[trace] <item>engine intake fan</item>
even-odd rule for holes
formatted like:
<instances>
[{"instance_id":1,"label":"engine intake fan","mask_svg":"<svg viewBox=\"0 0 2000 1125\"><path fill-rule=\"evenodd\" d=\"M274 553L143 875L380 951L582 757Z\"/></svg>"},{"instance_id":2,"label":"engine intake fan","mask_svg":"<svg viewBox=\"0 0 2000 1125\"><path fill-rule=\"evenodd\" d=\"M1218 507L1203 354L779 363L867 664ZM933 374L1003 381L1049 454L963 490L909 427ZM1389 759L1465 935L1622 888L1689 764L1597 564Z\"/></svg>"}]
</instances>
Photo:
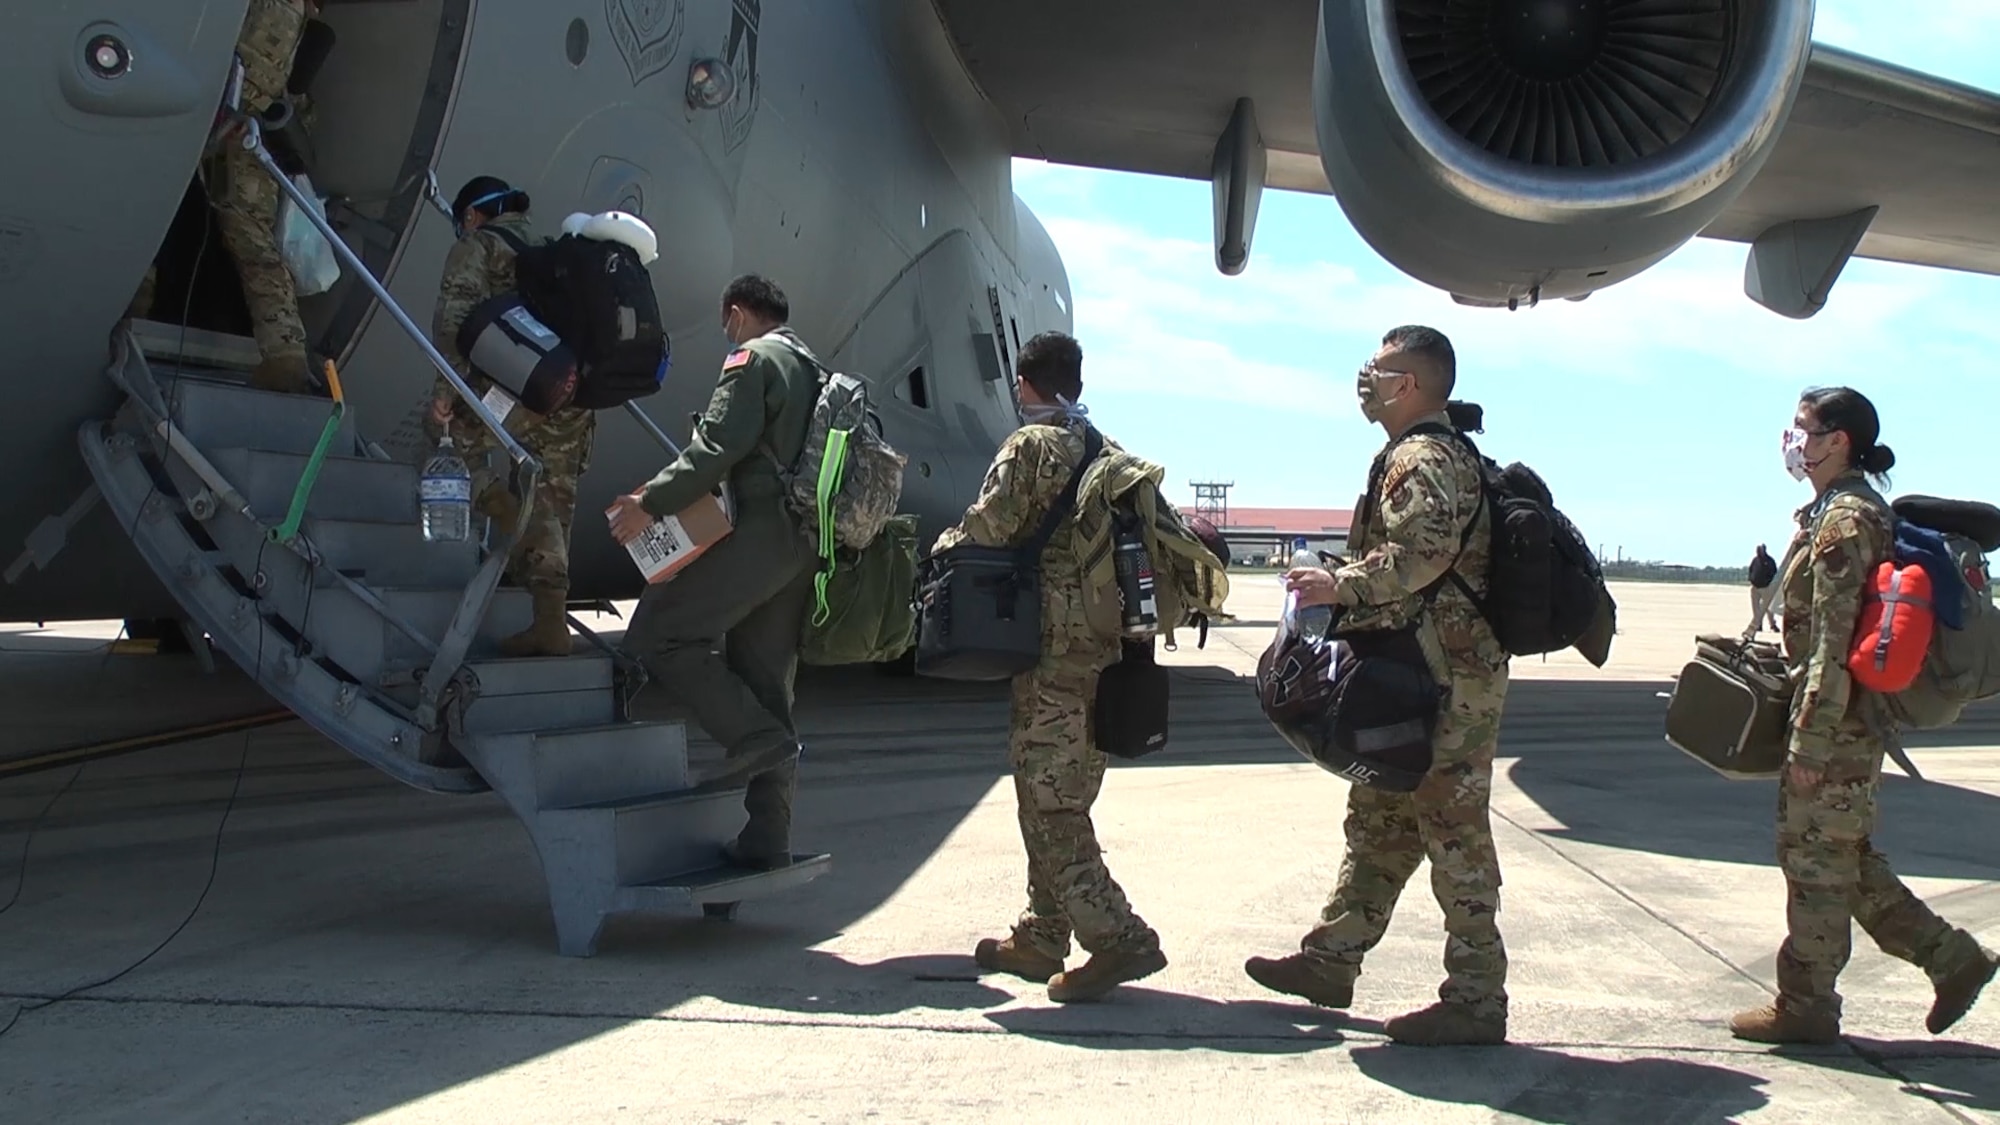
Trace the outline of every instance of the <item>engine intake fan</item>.
<instances>
[{"instance_id":1,"label":"engine intake fan","mask_svg":"<svg viewBox=\"0 0 2000 1125\"><path fill-rule=\"evenodd\" d=\"M1322 0L1313 87L1321 156L1333 192L1362 238L1400 269L1471 304L1501 305L1583 296L1643 272L1710 224L1756 175L1774 147L1804 75L1811 48L1812 0Z\"/></svg>"},{"instance_id":2,"label":"engine intake fan","mask_svg":"<svg viewBox=\"0 0 2000 1125\"><path fill-rule=\"evenodd\" d=\"M1622 164L1663 152L1686 137L1714 104L1730 62L1739 7L1726 0L1399 0L1396 6L1398 31L1409 69L1425 101L1454 133L1499 158L1544 167L1596 167Z\"/></svg>"}]
</instances>

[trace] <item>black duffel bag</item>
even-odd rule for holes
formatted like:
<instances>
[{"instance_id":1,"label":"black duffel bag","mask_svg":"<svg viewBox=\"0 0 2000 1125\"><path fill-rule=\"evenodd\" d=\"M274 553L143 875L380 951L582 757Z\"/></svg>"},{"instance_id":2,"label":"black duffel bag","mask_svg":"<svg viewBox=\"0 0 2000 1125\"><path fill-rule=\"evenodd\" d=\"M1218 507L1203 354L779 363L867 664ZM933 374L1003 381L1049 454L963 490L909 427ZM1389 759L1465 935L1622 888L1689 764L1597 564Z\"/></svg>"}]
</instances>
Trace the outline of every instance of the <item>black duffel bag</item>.
<instances>
[{"instance_id":1,"label":"black duffel bag","mask_svg":"<svg viewBox=\"0 0 2000 1125\"><path fill-rule=\"evenodd\" d=\"M1261 707L1281 737L1304 757L1337 776L1381 791L1414 792L1431 767L1433 741L1445 693L1431 672L1413 626L1402 629L1352 632L1310 641L1290 633L1274 641L1259 659L1256 681Z\"/></svg>"},{"instance_id":2,"label":"black duffel bag","mask_svg":"<svg viewBox=\"0 0 2000 1125\"><path fill-rule=\"evenodd\" d=\"M1018 547L1002 548L962 544L927 557L920 566L920 611L914 670L921 675L948 680L989 681L1008 679L1035 668L1043 653L1041 553L1063 519L1073 510L1084 469L1102 452L1103 438L1093 427L1086 427L1084 452L1064 490L1030 539Z\"/></svg>"},{"instance_id":3,"label":"black duffel bag","mask_svg":"<svg viewBox=\"0 0 2000 1125\"><path fill-rule=\"evenodd\" d=\"M1170 684L1167 669L1155 662L1154 639L1141 640L1122 640L1121 661L1104 669L1099 677L1094 703L1095 742L1102 753L1124 759L1137 759L1166 748L1170 708Z\"/></svg>"}]
</instances>

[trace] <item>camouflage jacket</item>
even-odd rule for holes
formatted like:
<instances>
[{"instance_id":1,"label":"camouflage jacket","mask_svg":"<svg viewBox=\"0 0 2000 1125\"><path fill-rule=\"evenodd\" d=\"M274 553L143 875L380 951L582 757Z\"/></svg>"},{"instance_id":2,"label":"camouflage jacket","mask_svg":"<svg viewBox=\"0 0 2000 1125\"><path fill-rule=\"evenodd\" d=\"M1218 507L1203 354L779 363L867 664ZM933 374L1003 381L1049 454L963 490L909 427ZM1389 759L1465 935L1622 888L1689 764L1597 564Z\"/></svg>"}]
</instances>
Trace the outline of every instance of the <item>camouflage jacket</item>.
<instances>
[{"instance_id":1,"label":"camouflage jacket","mask_svg":"<svg viewBox=\"0 0 2000 1125\"><path fill-rule=\"evenodd\" d=\"M788 345L804 346L790 327L782 327L745 343L727 355L706 412L697 421L685 451L642 488L642 506L655 515L674 514L727 479L736 503L782 502L775 457L791 462L803 447L818 385L818 371Z\"/></svg>"},{"instance_id":2,"label":"camouflage jacket","mask_svg":"<svg viewBox=\"0 0 2000 1125\"><path fill-rule=\"evenodd\" d=\"M1030 538L1061 495L1085 450L1084 422L1073 417L1062 424L1025 424L1003 441L975 499L959 524L940 533L931 553L966 543L989 547L1018 546ZM1083 594L1084 575L1075 550L1076 520L1074 513L1058 523L1041 555L1044 657L1072 655L1094 658L1117 652L1118 641L1097 636L1087 619ZM1108 455L1121 448L1105 436L1103 449Z\"/></svg>"},{"instance_id":3,"label":"camouflage jacket","mask_svg":"<svg viewBox=\"0 0 2000 1125\"><path fill-rule=\"evenodd\" d=\"M1336 598L1343 609L1336 631L1399 628L1427 616L1432 643L1440 650L1445 671L1460 675L1488 675L1506 663L1508 656L1470 598L1445 576L1453 568L1477 594L1485 592L1490 556L1489 516L1483 498L1479 463L1469 449L1443 434L1424 434L1394 442L1378 457L1380 484L1372 498L1365 495L1355 508L1361 519L1349 542L1352 561L1334 571ZM1439 583L1426 616L1423 590L1435 582ZM1417 420L1449 425L1447 415L1440 413Z\"/></svg>"},{"instance_id":4,"label":"camouflage jacket","mask_svg":"<svg viewBox=\"0 0 2000 1125\"><path fill-rule=\"evenodd\" d=\"M257 116L284 94L307 17L304 0L250 0L235 51L245 67L240 107L247 113Z\"/></svg>"},{"instance_id":5,"label":"camouflage jacket","mask_svg":"<svg viewBox=\"0 0 2000 1125\"><path fill-rule=\"evenodd\" d=\"M481 228L458 240L447 253L432 323L432 343L478 396L484 396L495 384L477 371L458 350L456 335L472 310L484 300L515 289L515 251L504 239ZM569 406L544 417L516 403L504 421L505 429L532 452L585 442L594 430L595 414L591 411ZM455 403L451 429L457 447L474 450L490 448L495 441L441 375L434 384L433 395ZM526 241L533 239L529 220L521 213L507 213L489 221Z\"/></svg>"},{"instance_id":6,"label":"camouflage jacket","mask_svg":"<svg viewBox=\"0 0 2000 1125\"><path fill-rule=\"evenodd\" d=\"M1881 563L1892 557L1894 540L1888 505L1857 471L1836 479L1824 495L1796 512L1798 526L1778 585L1786 659L1797 685L1791 712L1791 755L1801 761L1820 765L1851 754L1873 754L1879 727L1887 720L1870 695L1854 685L1845 665L1861 612L1865 590Z\"/></svg>"}]
</instances>

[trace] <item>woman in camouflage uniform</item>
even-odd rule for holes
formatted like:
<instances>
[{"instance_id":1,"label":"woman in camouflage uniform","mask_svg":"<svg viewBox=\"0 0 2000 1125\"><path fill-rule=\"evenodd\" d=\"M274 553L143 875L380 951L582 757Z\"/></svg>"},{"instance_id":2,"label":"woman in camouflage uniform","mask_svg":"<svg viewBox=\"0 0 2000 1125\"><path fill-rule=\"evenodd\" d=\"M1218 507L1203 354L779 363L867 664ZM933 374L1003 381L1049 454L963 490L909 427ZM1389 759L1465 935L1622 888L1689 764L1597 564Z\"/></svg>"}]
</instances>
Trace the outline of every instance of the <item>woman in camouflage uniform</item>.
<instances>
[{"instance_id":1,"label":"woman in camouflage uniform","mask_svg":"<svg viewBox=\"0 0 2000 1125\"><path fill-rule=\"evenodd\" d=\"M573 648L565 614L569 586L568 549L580 478L588 467L596 416L589 410L568 406L542 416L515 402L502 421L507 431L542 464L528 525L512 550L510 575L531 593L533 614L531 627L500 642L506 656L569 655ZM505 230L524 243L530 242L529 195L490 175L469 180L454 199L453 216L459 239L447 255L433 321L433 343L475 393L484 396L495 386L458 351L457 335L467 316L484 300L515 288L515 248L495 230ZM434 440L448 427L455 445L472 470L476 506L501 528L511 529L518 510L504 474L494 472L487 461L499 444L441 376L437 381L427 428Z\"/></svg>"},{"instance_id":2,"label":"woman in camouflage uniform","mask_svg":"<svg viewBox=\"0 0 2000 1125\"><path fill-rule=\"evenodd\" d=\"M1737 1014L1730 1023L1735 1036L1763 1043L1834 1042L1840 1035L1841 999L1834 985L1851 952L1851 918L1885 951L1925 970L1937 992L1926 1026L1937 1035L1963 1016L1995 973L1996 960L1965 931L1947 924L1904 885L1869 840L1875 818L1875 797L1887 741L1899 734L1881 699L1852 683L1846 665L1867 588L1894 550L1894 522L1889 506L1866 478L1881 479L1894 464L1894 453L1879 441L1879 418L1870 401L1845 387L1808 391L1783 442L1788 471L1815 486L1815 499L1797 512L1798 527L1777 583L1784 647L1796 687L1790 718L1790 742L1778 802L1777 855L1786 878L1788 935L1777 956L1777 1002Z\"/></svg>"}]
</instances>

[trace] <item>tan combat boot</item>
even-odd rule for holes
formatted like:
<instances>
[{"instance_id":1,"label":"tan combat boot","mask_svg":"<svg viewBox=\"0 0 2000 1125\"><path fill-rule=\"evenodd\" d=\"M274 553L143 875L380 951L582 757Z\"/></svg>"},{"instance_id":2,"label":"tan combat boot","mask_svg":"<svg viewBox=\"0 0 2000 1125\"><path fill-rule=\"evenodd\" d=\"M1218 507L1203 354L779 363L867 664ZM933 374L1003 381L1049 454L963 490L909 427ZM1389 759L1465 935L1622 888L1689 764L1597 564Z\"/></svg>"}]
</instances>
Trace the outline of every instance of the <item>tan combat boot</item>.
<instances>
[{"instance_id":1,"label":"tan combat boot","mask_svg":"<svg viewBox=\"0 0 2000 1125\"><path fill-rule=\"evenodd\" d=\"M1251 957L1244 963L1244 970L1253 981L1272 991L1302 998L1317 1006L1333 1009L1346 1009L1352 1004L1353 982L1332 979L1304 954L1294 954L1278 959Z\"/></svg>"},{"instance_id":2,"label":"tan combat boot","mask_svg":"<svg viewBox=\"0 0 2000 1125\"><path fill-rule=\"evenodd\" d=\"M1078 969L1059 972L1049 980L1048 993L1050 1000L1059 1003L1090 1001L1099 999L1120 984L1143 979L1166 967L1167 959L1159 949L1146 950L1115 950L1093 954L1085 964Z\"/></svg>"},{"instance_id":3,"label":"tan combat boot","mask_svg":"<svg viewBox=\"0 0 2000 1125\"><path fill-rule=\"evenodd\" d=\"M1826 1014L1806 1014L1771 1004L1737 1013L1730 1021L1730 1031L1738 1038L1756 1042L1775 1044L1834 1044L1840 1039L1839 1017Z\"/></svg>"},{"instance_id":4,"label":"tan combat boot","mask_svg":"<svg viewBox=\"0 0 2000 1125\"><path fill-rule=\"evenodd\" d=\"M1982 951L1979 958L1936 984L1934 1004L1926 1018L1926 1028L1933 1035L1941 1034L1952 1026L1970 1010L1985 987L2000 969L2000 959Z\"/></svg>"},{"instance_id":5,"label":"tan combat boot","mask_svg":"<svg viewBox=\"0 0 2000 1125\"><path fill-rule=\"evenodd\" d=\"M308 358L302 353L278 353L264 357L250 375L248 384L254 389L301 395L314 393L307 374Z\"/></svg>"},{"instance_id":6,"label":"tan combat boot","mask_svg":"<svg viewBox=\"0 0 2000 1125\"><path fill-rule=\"evenodd\" d=\"M573 652L573 644L566 618L566 591L537 589L532 591L533 615L531 623L526 630L503 639L498 646L505 657L568 656Z\"/></svg>"},{"instance_id":7,"label":"tan combat boot","mask_svg":"<svg viewBox=\"0 0 2000 1125\"><path fill-rule=\"evenodd\" d=\"M1429 1046L1495 1045L1506 1042L1506 1016L1483 1016L1460 1004L1437 1002L1424 1009L1392 1018L1384 1023L1384 1030L1393 1041L1406 1045Z\"/></svg>"},{"instance_id":8,"label":"tan combat boot","mask_svg":"<svg viewBox=\"0 0 2000 1125\"><path fill-rule=\"evenodd\" d=\"M975 963L982 969L993 972L1003 972L1037 983L1045 983L1064 969L1064 962L1023 942L1016 935L1003 939L983 939L977 943L974 953Z\"/></svg>"}]
</instances>

